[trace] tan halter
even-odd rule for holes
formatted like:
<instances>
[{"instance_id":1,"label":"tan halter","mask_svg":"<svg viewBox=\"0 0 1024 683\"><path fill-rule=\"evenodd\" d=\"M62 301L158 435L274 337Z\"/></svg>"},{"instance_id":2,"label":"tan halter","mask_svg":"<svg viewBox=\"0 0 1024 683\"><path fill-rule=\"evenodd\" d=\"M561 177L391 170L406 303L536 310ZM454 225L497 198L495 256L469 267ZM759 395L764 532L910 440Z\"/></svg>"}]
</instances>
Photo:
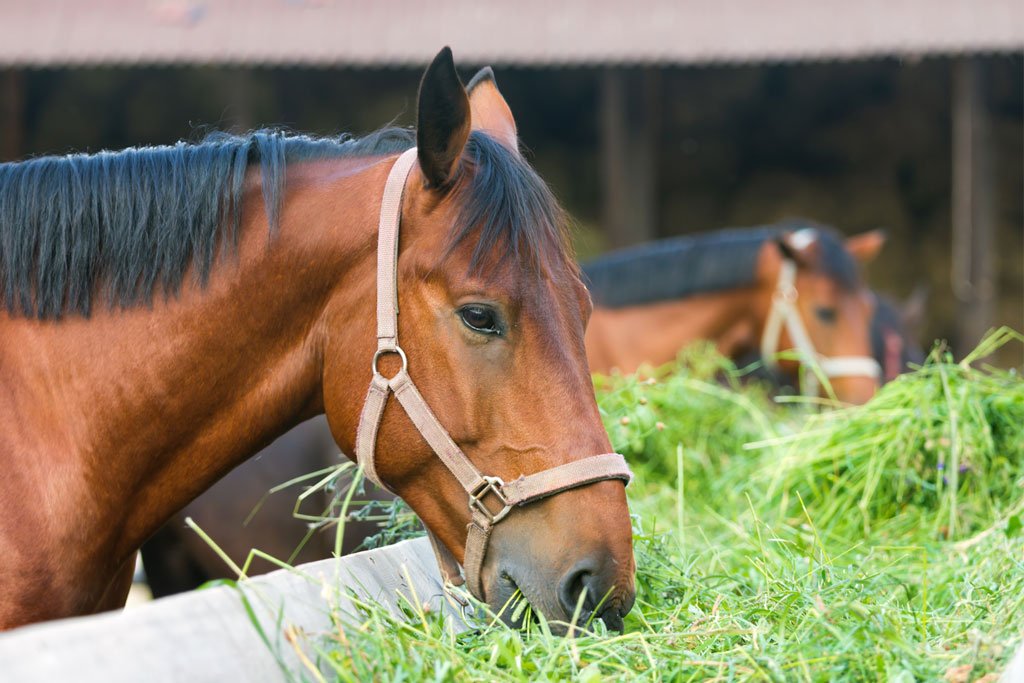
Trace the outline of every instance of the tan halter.
<instances>
[{"instance_id":1,"label":"tan halter","mask_svg":"<svg viewBox=\"0 0 1024 683\"><path fill-rule=\"evenodd\" d=\"M386 182L379 220L377 292L377 327L378 345L372 361L373 374L357 429L356 455L368 479L382 485L374 466L376 438L389 395L392 391L422 436L467 492L471 517L465 549L465 575L469 590L479 598L483 598L480 574L492 528L517 507L566 490L603 480L618 479L628 482L632 476L622 455L614 453L591 456L505 483L499 477L483 475L454 442L423 399L408 372L408 358L398 343L397 255L403 193L407 178L417 158L417 150L413 148L402 154L393 167ZM457 585L462 583L456 558L432 533L431 539L442 573L447 581ZM378 360L384 354L398 354L402 363L401 368L390 380L379 373ZM496 513L485 503L490 498L501 506Z\"/></svg>"},{"instance_id":2,"label":"tan halter","mask_svg":"<svg viewBox=\"0 0 1024 683\"><path fill-rule=\"evenodd\" d=\"M779 367L775 356L784 324L804 366L817 365L826 378L862 376L878 379L882 372L880 365L874 358L863 356L846 356L826 357L817 352L806 329L796 304L798 294L796 284L797 265L792 259L784 258L761 340L761 356L766 366L771 369ZM817 396L819 387L818 377L809 368L804 374L800 389L805 396Z\"/></svg>"}]
</instances>

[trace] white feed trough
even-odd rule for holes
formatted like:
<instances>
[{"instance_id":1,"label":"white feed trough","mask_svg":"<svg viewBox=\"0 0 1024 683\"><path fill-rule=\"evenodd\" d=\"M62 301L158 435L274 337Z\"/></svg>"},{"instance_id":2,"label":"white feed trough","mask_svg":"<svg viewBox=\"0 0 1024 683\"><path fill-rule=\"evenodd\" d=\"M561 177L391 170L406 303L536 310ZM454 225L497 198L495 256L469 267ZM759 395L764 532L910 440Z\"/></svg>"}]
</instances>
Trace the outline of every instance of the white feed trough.
<instances>
[{"instance_id":1,"label":"white feed trough","mask_svg":"<svg viewBox=\"0 0 1024 683\"><path fill-rule=\"evenodd\" d=\"M455 628L465 628L455 605L445 595L429 540L422 538L337 559L301 565L294 571L282 570L241 582L238 587L217 587L159 600L130 610L33 625L0 635L0 679L22 683L74 680L84 683L241 681L274 683L305 678L294 648L286 641L285 630L289 625L308 635L333 632L329 611L355 616L355 610L345 593L348 588L361 598L386 604L397 614L398 592L450 615ZM245 608L250 605L271 645L267 646Z\"/></svg>"},{"instance_id":2,"label":"white feed trough","mask_svg":"<svg viewBox=\"0 0 1024 683\"><path fill-rule=\"evenodd\" d=\"M1003 683L1024 683L1024 645L1022 645L1014 657L1004 673L1002 679Z\"/></svg>"}]
</instances>

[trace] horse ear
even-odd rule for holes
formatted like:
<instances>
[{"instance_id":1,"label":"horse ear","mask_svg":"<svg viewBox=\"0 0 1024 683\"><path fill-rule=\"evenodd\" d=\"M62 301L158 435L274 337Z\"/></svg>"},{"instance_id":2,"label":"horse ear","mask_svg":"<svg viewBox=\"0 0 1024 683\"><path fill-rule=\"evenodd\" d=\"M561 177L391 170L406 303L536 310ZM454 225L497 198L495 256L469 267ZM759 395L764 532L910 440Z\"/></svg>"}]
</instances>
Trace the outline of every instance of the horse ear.
<instances>
[{"instance_id":1,"label":"horse ear","mask_svg":"<svg viewBox=\"0 0 1024 683\"><path fill-rule=\"evenodd\" d=\"M447 45L438 53L425 72L420 85L417 118L417 140L419 164L431 187L443 187L454 175L471 129L471 117L469 99L456 71L451 50Z\"/></svg>"},{"instance_id":2,"label":"horse ear","mask_svg":"<svg viewBox=\"0 0 1024 683\"><path fill-rule=\"evenodd\" d=\"M872 262L886 242L887 236L885 231L880 229L876 229L850 237L845 240L845 244L847 251L862 265Z\"/></svg>"},{"instance_id":3,"label":"horse ear","mask_svg":"<svg viewBox=\"0 0 1024 683\"><path fill-rule=\"evenodd\" d=\"M476 74L467 86L472 114L472 129L483 131L517 154L519 153L516 124L509 106L498 89L492 69L486 66Z\"/></svg>"}]
</instances>

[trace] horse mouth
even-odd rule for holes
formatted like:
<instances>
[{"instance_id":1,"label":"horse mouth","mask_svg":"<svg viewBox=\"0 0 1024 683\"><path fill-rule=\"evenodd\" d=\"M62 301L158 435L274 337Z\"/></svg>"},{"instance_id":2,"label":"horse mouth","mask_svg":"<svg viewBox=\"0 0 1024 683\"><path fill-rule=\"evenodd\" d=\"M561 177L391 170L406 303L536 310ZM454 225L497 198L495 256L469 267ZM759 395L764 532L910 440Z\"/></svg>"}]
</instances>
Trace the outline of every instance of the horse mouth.
<instances>
[{"instance_id":1,"label":"horse mouth","mask_svg":"<svg viewBox=\"0 0 1024 683\"><path fill-rule=\"evenodd\" d=\"M495 612L496 616L508 627L516 629L523 629L540 625L541 611L535 606L543 602L530 595L529 586L525 589L510 575L506 572L502 572L497 580L495 600L491 602L491 607ZM549 620L549 624L555 623ZM544 614L545 619L549 616Z\"/></svg>"},{"instance_id":2,"label":"horse mouth","mask_svg":"<svg viewBox=\"0 0 1024 683\"><path fill-rule=\"evenodd\" d=\"M514 579L506 572L501 572L497 581L495 600L491 601L491 608L496 610L495 614L503 623L512 628L523 628L527 622L528 612L532 614L533 610L532 604Z\"/></svg>"},{"instance_id":3,"label":"horse mouth","mask_svg":"<svg viewBox=\"0 0 1024 683\"><path fill-rule=\"evenodd\" d=\"M523 587L508 573L502 572L498 580L498 599L492 605L501 621L511 628L523 629L540 625L542 611L535 606L544 602L537 596L532 596L529 585ZM624 613L618 607L610 605L598 613L582 608L574 621L572 614L564 615L558 619L543 613L551 632L556 635L570 636L594 633L596 622L602 621L608 630L621 633L624 629Z\"/></svg>"}]
</instances>

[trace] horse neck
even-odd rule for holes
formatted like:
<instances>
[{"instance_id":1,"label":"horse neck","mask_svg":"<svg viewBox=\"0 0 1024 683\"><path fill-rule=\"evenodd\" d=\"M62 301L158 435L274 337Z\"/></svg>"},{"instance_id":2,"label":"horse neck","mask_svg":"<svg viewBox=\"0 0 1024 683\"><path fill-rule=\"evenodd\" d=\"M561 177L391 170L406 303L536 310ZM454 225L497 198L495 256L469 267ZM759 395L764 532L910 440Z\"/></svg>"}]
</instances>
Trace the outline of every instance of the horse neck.
<instances>
[{"instance_id":1,"label":"horse neck","mask_svg":"<svg viewBox=\"0 0 1024 683\"><path fill-rule=\"evenodd\" d=\"M343 313L353 320L372 319L372 283L363 296L337 297L337 289L360 278L371 283L378 203L386 167L346 168L343 161L334 161L334 177L325 183L322 169L289 169L288 190L278 233L270 237L257 181L249 182L237 254L217 263L205 287L188 286L176 298L124 311L100 311L88 319L72 318L56 323L17 319L0 322L0 374L18 403L1 407L21 423L17 439L0 440L0 457L55 464L59 477L30 466L22 472L40 472L39 481L19 482L43 493L43 504L76 540L86 530L95 544L117 557L130 553L167 518L237 464L295 424L322 411L321 364L324 308L352 307ZM332 331L332 346L345 348L345 336L364 333L358 324Z\"/></svg>"},{"instance_id":2,"label":"horse neck","mask_svg":"<svg viewBox=\"0 0 1024 683\"><path fill-rule=\"evenodd\" d=\"M625 373L634 372L642 363L657 366L672 361L683 347L699 340L710 340L725 356L736 357L756 347L757 336L764 325L764 317L761 292L757 286L690 296L682 299L615 309L595 307L586 334L587 355L592 371L606 373L615 368Z\"/></svg>"}]
</instances>

